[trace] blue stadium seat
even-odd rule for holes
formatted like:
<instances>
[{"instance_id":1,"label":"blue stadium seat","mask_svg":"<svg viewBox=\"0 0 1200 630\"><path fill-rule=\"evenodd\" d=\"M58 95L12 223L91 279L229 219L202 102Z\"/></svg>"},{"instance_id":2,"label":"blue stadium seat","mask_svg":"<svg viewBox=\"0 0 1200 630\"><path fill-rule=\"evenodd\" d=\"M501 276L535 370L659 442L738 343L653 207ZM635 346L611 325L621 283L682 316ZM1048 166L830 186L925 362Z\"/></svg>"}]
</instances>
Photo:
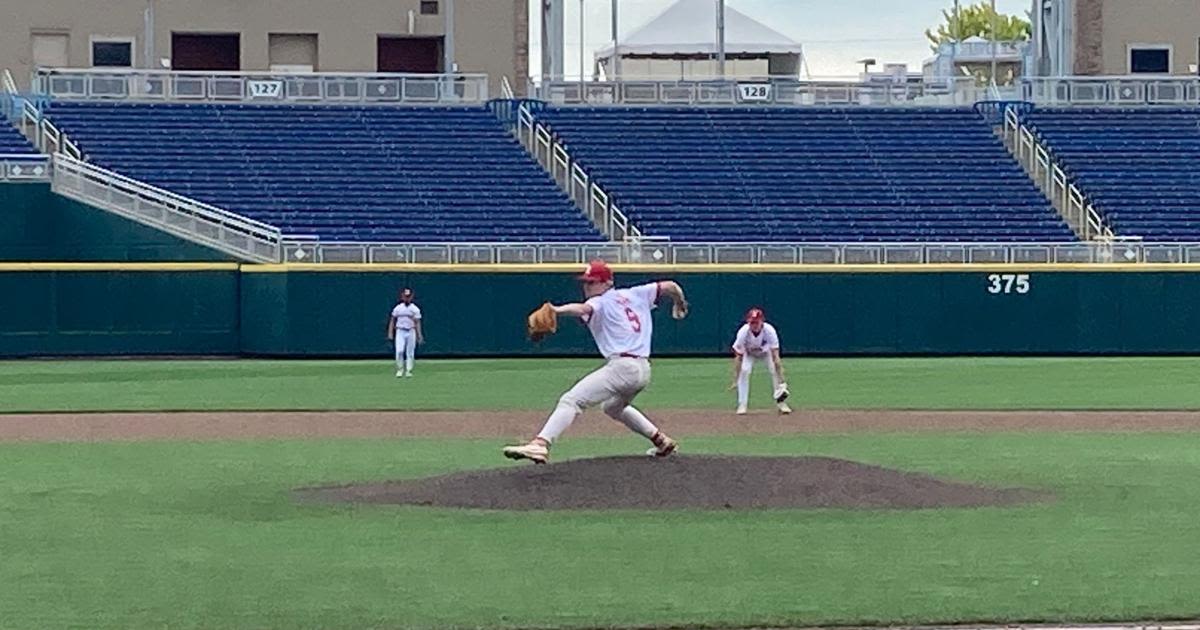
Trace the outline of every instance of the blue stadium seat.
<instances>
[{"instance_id":1,"label":"blue stadium seat","mask_svg":"<svg viewBox=\"0 0 1200 630\"><path fill-rule=\"evenodd\" d=\"M1119 236L1142 236L1145 241L1172 242L1200 242L1200 172L1196 165L1200 157L1200 108L1098 108L1038 109L1025 120L1052 153L1073 182L1081 189Z\"/></svg>"},{"instance_id":2,"label":"blue stadium seat","mask_svg":"<svg viewBox=\"0 0 1200 630\"><path fill-rule=\"evenodd\" d=\"M1069 242L1077 239L987 125L971 109L921 108L711 108L553 107L537 113L585 169L612 195L617 206L647 234L683 241L925 242L930 241L995 242L1033 241Z\"/></svg>"},{"instance_id":3,"label":"blue stadium seat","mask_svg":"<svg viewBox=\"0 0 1200 630\"><path fill-rule=\"evenodd\" d=\"M37 149L15 128L10 126L0 119L0 156L6 156L6 159L15 158L21 156L28 156L32 157L40 155Z\"/></svg>"},{"instance_id":4,"label":"blue stadium seat","mask_svg":"<svg viewBox=\"0 0 1200 630\"><path fill-rule=\"evenodd\" d=\"M78 145L91 162L133 178L281 228L287 234L313 235L334 241L471 242L530 241L555 242L600 241L604 238L485 107L398 108L390 107L92 103L54 102L46 115Z\"/></svg>"}]
</instances>

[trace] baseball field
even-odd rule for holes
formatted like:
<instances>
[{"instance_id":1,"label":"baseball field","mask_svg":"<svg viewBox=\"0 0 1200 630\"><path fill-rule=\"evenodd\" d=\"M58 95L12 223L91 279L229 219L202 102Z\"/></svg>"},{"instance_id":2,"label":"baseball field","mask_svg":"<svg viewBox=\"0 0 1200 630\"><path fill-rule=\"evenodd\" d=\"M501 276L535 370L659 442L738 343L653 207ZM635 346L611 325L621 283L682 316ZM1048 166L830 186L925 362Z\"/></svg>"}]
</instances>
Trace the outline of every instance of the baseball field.
<instances>
[{"instance_id":1,"label":"baseball field","mask_svg":"<svg viewBox=\"0 0 1200 630\"><path fill-rule=\"evenodd\" d=\"M396 379L388 361L0 361L0 628L457 628L794 627L819 625L1050 622L1195 619L1200 613L1200 358L1082 358L786 359L795 414L774 414L765 373L754 373L751 415L735 417L726 359L656 359L653 383L638 404L682 445L679 457L659 462L643 456L647 443L595 411L576 422L544 468L505 461L499 447L532 436L560 394L596 360L418 360L415 379ZM794 488L788 497L753 498L761 486Z\"/></svg>"}]
</instances>

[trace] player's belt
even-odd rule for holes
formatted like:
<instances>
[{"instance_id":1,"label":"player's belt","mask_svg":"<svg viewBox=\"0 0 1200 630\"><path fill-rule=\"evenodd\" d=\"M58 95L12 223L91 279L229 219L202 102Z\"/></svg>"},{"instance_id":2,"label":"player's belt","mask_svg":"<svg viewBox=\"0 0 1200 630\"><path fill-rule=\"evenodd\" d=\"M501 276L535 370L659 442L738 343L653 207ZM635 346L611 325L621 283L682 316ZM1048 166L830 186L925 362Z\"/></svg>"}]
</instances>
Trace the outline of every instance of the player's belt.
<instances>
[{"instance_id":1,"label":"player's belt","mask_svg":"<svg viewBox=\"0 0 1200 630\"><path fill-rule=\"evenodd\" d=\"M647 359L647 357L632 354L628 353L621 353L616 356L622 358L643 359Z\"/></svg>"}]
</instances>

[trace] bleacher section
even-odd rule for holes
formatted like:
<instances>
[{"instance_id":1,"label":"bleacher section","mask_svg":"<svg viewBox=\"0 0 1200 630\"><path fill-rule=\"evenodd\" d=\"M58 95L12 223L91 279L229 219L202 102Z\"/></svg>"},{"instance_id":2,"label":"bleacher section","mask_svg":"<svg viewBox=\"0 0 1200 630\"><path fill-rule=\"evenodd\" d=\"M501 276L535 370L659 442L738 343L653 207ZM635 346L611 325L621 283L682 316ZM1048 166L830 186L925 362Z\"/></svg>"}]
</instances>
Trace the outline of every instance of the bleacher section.
<instances>
[{"instance_id":1,"label":"bleacher section","mask_svg":"<svg viewBox=\"0 0 1200 630\"><path fill-rule=\"evenodd\" d=\"M33 145L15 128L7 124L7 122L0 118L0 156L22 156L24 155L35 156L40 154Z\"/></svg>"},{"instance_id":2,"label":"bleacher section","mask_svg":"<svg viewBox=\"0 0 1200 630\"><path fill-rule=\"evenodd\" d=\"M1200 116L1200 108L1174 109L1077 108L1067 109L1037 109L1025 120L1050 150L1063 169L1120 236L1140 236L1146 241L1200 241Z\"/></svg>"},{"instance_id":3,"label":"bleacher section","mask_svg":"<svg viewBox=\"0 0 1200 630\"><path fill-rule=\"evenodd\" d=\"M1030 241L1070 242L1077 239L989 128L971 109L790 108L556 108L538 112L576 159L615 200L617 206L646 234L684 241L924 242L929 241L997 242Z\"/></svg>"},{"instance_id":4,"label":"bleacher section","mask_svg":"<svg viewBox=\"0 0 1200 630\"><path fill-rule=\"evenodd\" d=\"M79 146L90 162L151 184L281 228L285 234L314 235L326 241L391 241L406 242L603 241L596 229L485 107L440 108L98 103L53 102L47 109L48 118Z\"/></svg>"}]
</instances>

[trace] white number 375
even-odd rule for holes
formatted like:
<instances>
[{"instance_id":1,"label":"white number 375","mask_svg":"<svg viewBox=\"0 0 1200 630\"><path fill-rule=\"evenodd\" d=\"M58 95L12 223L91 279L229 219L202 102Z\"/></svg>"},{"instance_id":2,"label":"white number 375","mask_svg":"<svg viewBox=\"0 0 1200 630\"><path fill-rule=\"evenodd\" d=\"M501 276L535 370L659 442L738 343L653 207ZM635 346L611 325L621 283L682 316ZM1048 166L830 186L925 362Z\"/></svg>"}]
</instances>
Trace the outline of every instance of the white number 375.
<instances>
[{"instance_id":1,"label":"white number 375","mask_svg":"<svg viewBox=\"0 0 1200 630\"><path fill-rule=\"evenodd\" d=\"M987 276L988 283L987 292L991 294L1026 294L1031 291L1030 274L991 274Z\"/></svg>"}]
</instances>

